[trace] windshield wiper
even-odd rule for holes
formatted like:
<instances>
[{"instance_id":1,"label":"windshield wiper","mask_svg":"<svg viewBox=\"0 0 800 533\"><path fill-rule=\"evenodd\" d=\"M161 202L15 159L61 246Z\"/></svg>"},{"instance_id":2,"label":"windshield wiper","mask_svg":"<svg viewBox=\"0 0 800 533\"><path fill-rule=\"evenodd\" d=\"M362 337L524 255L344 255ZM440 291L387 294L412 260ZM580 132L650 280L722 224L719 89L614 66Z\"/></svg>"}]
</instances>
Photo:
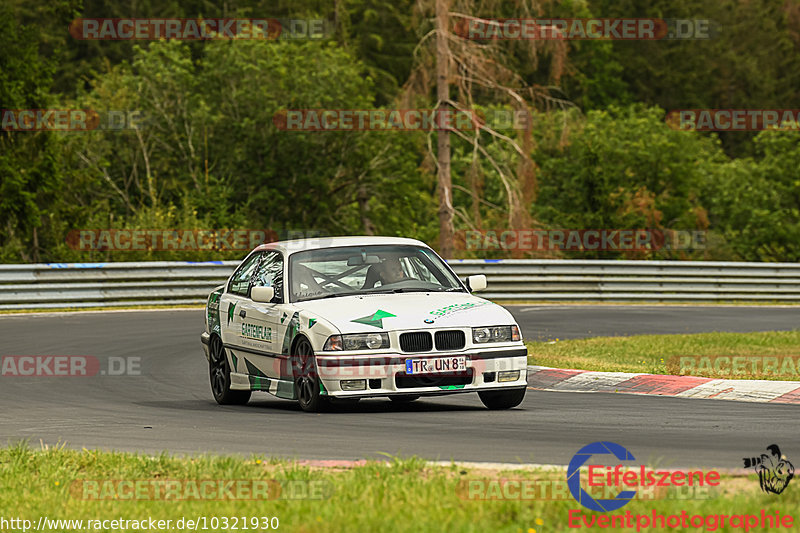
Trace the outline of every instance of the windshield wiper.
<instances>
[{"instance_id":1,"label":"windshield wiper","mask_svg":"<svg viewBox=\"0 0 800 533\"><path fill-rule=\"evenodd\" d=\"M327 294L323 296L318 296L303 298L295 301L301 302L321 299L325 299L352 295L356 293L330 293L332 294Z\"/></svg>"},{"instance_id":2,"label":"windshield wiper","mask_svg":"<svg viewBox=\"0 0 800 533\"><path fill-rule=\"evenodd\" d=\"M338 297L352 295L357 294L355 293L348 293L342 292L344 293L334 293L328 294L316 299L325 299Z\"/></svg>"},{"instance_id":3,"label":"windshield wiper","mask_svg":"<svg viewBox=\"0 0 800 533\"><path fill-rule=\"evenodd\" d=\"M424 292L438 292L440 291L430 289L422 288L394 288L396 289L391 289L379 291L369 291L363 294L386 294L401 293Z\"/></svg>"}]
</instances>

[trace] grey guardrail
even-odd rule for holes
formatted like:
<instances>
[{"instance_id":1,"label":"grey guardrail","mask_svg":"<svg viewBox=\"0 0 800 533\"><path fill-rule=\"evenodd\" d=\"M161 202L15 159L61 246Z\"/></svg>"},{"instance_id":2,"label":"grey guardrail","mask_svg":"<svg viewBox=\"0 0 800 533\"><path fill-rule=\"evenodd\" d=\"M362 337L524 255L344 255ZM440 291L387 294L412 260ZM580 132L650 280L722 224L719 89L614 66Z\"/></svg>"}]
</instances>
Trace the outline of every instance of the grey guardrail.
<instances>
[{"instance_id":1,"label":"grey guardrail","mask_svg":"<svg viewBox=\"0 0 800 533\"><path fill-rule=\"evenodd\" d=\"M454 260L449 263L461 277L473 274L486 274L489 284L485 297L495 300L617 301L663 302L676 301L769 301L800 302L800 263L708 262L678 261L548 260Z\"/></svg>"},{"instance_id":2,"label":"grey guardrail","mask_svg":"<svg viewBox=\"0 0 800 533\"><path fill-rule=\"evenodd\" d=\"M800 263L786 263L571 260L570 260L450 260L450 264L460 277L485 273L490 287L481 295L496 301L636 301L640 302L723 301L800 302ZM239 262L233 261L185 262L165 262L115 263L63 263L20 265L0 265L0 309L38 309L72 307L100 307L126 305L190 305L202 303L212 289L226 279Z\"/></svg>"},{"instance_id":3,"label":"grey guardrail","mask_svg":"<svg viewBox=\"0 0 800 533\"><path fill-rule=\"evenodd\" d=\"M0 310L97 307L133 305L195 305L203 302L213 288L221 284L231 274L238 262L233 261L186 262L178 261L161 261L155 262L65 263L18 265L0 265Z\"/></svg>"}]
</instances>

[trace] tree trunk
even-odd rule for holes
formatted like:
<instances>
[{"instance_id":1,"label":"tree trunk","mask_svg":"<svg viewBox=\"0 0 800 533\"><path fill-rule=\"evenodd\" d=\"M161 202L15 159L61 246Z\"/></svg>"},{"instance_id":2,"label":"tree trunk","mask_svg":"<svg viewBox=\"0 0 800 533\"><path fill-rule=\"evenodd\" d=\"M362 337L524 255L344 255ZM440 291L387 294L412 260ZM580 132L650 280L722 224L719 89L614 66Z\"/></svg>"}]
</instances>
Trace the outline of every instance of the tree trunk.
<instances>
[{"instance_id":1,"label":"tree trunk","mask_svg":"<svg viewBox=\"0 0 800 533\"><path fill-rule=\"evenodd\" d=\"M33 263L40 263L39 248L39 243L37 227L34 226L32 233L33 242L32 246L33 250Z\"/></svg>"},{"instance_id":2,"label":"tree trunk","mask_svg":"<svg viewBox=\"0 0 800 533\"><path fill-rule=\"evenodd\" d=\"M438 184L439 210L438 208L440 234L439 239L439 252L443 258L452 258L454 250L454 233L453 220L454 214L452 200L452 185L450 167L450 132L440 128L438 132L438 144L437 148L438 164L437 180ZM437 70L437 98L440 103L438 110L440 114L445 114L450 105L444 102L449 101L449 48L447 40L448 22L448 0L436 0L437 50L436 56Z\"/></svg>"},{"instance_id":3,"label":"tree trunk","mask_svg":"<svg viewBox=\"0 0 800 533\"><path fill-rule=\"evenodd\" d=\"M365 235L376 235L376 229L374 224L369 217L369 196L365 186L361 185L358 190L357 195L357 199L363 230Z\"/></svg>"}]
</instances>

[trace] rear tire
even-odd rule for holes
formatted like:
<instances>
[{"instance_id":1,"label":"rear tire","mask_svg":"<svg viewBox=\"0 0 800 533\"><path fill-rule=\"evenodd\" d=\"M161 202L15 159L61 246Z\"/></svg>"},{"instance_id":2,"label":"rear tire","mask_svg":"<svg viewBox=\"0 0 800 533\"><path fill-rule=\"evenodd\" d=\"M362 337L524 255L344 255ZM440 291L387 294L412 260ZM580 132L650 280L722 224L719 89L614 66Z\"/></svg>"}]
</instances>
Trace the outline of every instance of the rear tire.
<instances>
[{"instance_id":1,"label":"rear tire","mask_svg":"<svg viewBox=\"0 0 800 533\"><path fill-rule=\"evenodd\" d=\"M218 404L223 405L243 405L247 403L251 396L251 391L235 390L230 389L231 382L230 369L226 352L220 338L216 335L211 337L209 349L209 366L210 382L213 395Z\"/></svg>"},{"instance_id":2,"label":"rear tire","mask_svg":"<svg viewBox=\"0 0 800 533\"><path fill-rule=\"evenodd\" d=\"M500 410L509 409L518 406L523 400L526 392L526 388L518 388L505 391L484 391L478 393L482 402L488 409L495 410Z\"/></svg>"},{"instance_id":3,"label":"rear tire","mask_svg":"<svg viewBox=\"0 0 800 533\"><path fill-rule=\"evenodd\" d=\"M321 388L313 349L308 339L302 338L297 343L293 351L292 365L294 378L295 396L298 400L302 410L306 412L321 412L328 404L328 398L321 396Z\"/></svg>"}]
</instances>

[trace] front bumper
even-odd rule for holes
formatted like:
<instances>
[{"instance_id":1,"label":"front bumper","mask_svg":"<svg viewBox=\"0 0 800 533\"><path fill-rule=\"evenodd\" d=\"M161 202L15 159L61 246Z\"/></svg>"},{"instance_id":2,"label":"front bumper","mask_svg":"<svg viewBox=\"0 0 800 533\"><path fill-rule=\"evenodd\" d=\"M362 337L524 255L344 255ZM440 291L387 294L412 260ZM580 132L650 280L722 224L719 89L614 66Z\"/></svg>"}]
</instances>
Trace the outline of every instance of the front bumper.
<instances>
[{"instance_id":1,"label":"front bumper","mask_svg":"<svg viewBox=\"0 0 800 533\"><path fill-rule=\"evenodd\" d=\"M523 345L518 347L447 354L440 353L343 356L320 353L316 356L319 376L327 395L339 398L356 398L399 395L418 395L422 396L527 387L527 350ZM439 358L453 356L467 356L467 371L412 375L406 373L406 359ZM363 383L363 390L344 390L342 381ZM519 372L518 378L511 381L499 381L500 376L509 377L503 372Z\"/></svg>"}]
</instances>

